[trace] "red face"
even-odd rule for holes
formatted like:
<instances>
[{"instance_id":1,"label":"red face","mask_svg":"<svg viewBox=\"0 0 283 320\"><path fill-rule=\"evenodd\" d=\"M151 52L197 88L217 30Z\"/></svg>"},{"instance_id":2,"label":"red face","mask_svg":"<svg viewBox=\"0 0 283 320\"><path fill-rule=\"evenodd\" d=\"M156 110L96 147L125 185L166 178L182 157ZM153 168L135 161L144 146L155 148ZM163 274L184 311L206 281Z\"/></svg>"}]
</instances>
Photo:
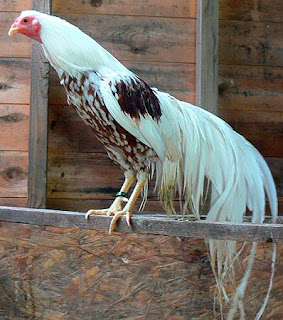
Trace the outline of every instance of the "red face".
<instances>
[{"instance_id":1,"label":"red face","mask_svg":"<svg viewBox=\"0 0 283 320\"><path fill-rule=\"evenodd\" d=\"M10 36L16 33L20 33L25 35L41 43L42 43L40 35L41 26L39 20L34 16L23 16L25 17L20 17L16 18L10 29L8 34Z\"/></svg>"}]
</instances>

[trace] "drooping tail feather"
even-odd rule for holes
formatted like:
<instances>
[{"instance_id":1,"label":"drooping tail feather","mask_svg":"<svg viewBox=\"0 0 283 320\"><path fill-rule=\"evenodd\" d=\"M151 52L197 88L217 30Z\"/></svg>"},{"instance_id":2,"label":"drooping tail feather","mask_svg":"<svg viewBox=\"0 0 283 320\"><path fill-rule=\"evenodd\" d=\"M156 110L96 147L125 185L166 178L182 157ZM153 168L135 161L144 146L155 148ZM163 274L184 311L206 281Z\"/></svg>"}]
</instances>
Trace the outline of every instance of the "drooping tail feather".
<instances>
[{"instance_id":1,"label":"drooping tail feather","mask_svg":"<svg viewBox=\"0 0 283 320\"><path fill-rule=\"evenodd\" d=\"M196 218L200 219L200 205L205 193L204 187L206 178L211 186L211 203L206 219L212 221L222 221L241 222L248 208L252 213L252 223L263 223L265 216L265 194L267 195L274 222L278 215L276 188L271 173L265 161L258 151L243 137L237 133L226 123L216 116L190 104L180 101L166 94L158 92L158 96L164 108L178 119L181 140L176 142L182 145L182 157L178 162L167 159L156 166L157 180L157 187L160 197L164 204L165 210L169 213L175 212L173 206L173 201L177 191L184 200L184 211L192 211ZM231 283L236 283L234 265L237 256L236 241L212 240L211 238L208 242L211 263L215 276L220 295L228 302L229 298L225 288L226 279L230 278ZM230 299L231 307L228 313L228 319L233 319L238 309L242 318L244 317L243 300L256 253L257 244L253 242L247 268L239 285L235 289L234 296ZM273 267L271 282L275 271ZM275 255L272 260L274 265Z\"/></svg>"}]
</instances>

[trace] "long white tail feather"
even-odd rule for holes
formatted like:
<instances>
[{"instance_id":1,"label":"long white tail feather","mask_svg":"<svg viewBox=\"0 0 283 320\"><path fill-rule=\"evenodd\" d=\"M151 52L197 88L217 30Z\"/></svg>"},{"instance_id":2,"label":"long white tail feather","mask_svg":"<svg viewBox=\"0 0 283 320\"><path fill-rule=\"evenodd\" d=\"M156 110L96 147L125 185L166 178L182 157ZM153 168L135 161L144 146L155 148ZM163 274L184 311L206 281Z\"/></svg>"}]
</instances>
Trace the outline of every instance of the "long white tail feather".
<instances>
[{"instance_id":1,"label":"long white tail feather","mask_svg":"<svg viewBox=\"0 0 283 320\"><path fill-rule=\"evenodd\" d=\"M173 206L174 191L178 190L180 197L184 197L184 210L191 209L197 219L200 219L200 205L204 190L204 182L207 178L211 186L211 203L207 216L207 220L216 221L224 221L241 222L248 208L252 213L252 223L263 223L265 216L265 192L269 200L273 221L277 219L277 198L275 185L270 171L265 161L258 151L244 138L233 130L229 125L219 118L201 109L184 102L179 101L163 93L157 92L163 107L168 111L168 102L172 103L171 109L179 120L180 140L182 155L179 162L172 162L167 159L157 166L157 178L156 183L161 198L168 213L175 212ZM227 319L234 319L237 310L242 320L245 316L243 305L243 300L255 257L257 244L253 242L245 273L240 283L236 287L236 274L234 265L238 258L235 241L216 240L210 239L208 243L212 268L215 276L220 299L224 298L226 302L231 301ZM266 305L271 288L274 274L275 248L272 263L272 273L268 291L262 307L258 314L258 319L262 314ZM235 291L231 298L227 293L225 287L227 278L234 287ZM179 108L175 108L177 101ZM163 99L168 99L165 104Z\"/></svg>"}]
</instances>

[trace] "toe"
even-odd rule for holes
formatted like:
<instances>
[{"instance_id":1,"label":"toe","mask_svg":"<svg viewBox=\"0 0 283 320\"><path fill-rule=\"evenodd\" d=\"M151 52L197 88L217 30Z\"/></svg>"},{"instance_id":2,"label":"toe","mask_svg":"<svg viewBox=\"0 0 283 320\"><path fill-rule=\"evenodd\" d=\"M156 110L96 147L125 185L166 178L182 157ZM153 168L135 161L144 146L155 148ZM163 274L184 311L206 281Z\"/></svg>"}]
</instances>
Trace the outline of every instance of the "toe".
<instances>
[{"instance_id":1,"label":"toe","mask_svg":"<svg viewBox=\"0 0 283 320\"><path fill-rule=\"evenodd\" d=\"M87 220L91 214L92 214L94 210L89 210L85 215L85 219Z\"/></svg>"},{"instance_id":2,"label":"toe","mask_svg":"<svg viewBox=\"0 0 283 320\"><path fill-rule=\"evenodd\" d=\"M109 209L105 209L95 210L92 209L88 211L85 215L85 219L88 219L90 215L103 215L107 214L108 210Z\"/></svg>"},{"instance_id":3,"label":"toe","mask_svg":"<svg viewBox=\"0 0 283 320\"><path fill-rule=\"evenodd\" d=\"M109 233L111 236L112 231L113 232L118 220L120 219L120 217L124 215L124 212L123 211L119 211L115 213L111 221L109 229Z\"/></svg>"},{"instance_id":4,"label":"toe","mask_svg":"<svg viewBox=\"0 0 283 320\"><path fill-rule=\"evenodd\" d=\"M126 220L127 224L131 229L131 216L132 216L129 211L128 213L127 211L126 216Z\"/></svg>"}]
</instances>

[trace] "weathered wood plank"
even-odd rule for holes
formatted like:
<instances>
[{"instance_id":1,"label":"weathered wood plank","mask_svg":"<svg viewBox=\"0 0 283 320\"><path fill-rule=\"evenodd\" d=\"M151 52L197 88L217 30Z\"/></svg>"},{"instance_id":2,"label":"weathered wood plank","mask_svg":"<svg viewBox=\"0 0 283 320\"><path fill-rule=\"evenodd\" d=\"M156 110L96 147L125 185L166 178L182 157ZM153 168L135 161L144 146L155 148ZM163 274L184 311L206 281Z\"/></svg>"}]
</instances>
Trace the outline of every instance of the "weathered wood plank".
<instances>
[{"instance_id":1,"label":"weathered wood plank","mask_svg":"<svg viewBox=\"0 0 283 320\"><path fill-rule=\"evenodd\" d=\"M74 15L70 14L61 16L76 25L96 40L100 44L113 54L120 60L127 61L141 61L145 62L156 61L172 62L195 63L195 32L196 28L194 19L182 19L150 17L112 16L102 15L95 18L91 15Z\"/></svg>"},{"instance_id":2,"label":"weathered wood plank","mask_svg":"<svg viewBox=\"0 0 283 320\"><path fill-rule=\"evenodd\" d=\"M4 198L0 197L0 206L4 206L21 207L27 207L28 200L27 197L23 197L11 198L13 197L8 198Z\"/></svg>"},{"instance_id":3,"label":"weathered wood plank","mask_svg":"<svg viewBox=\"0 0 283 320\"><path fill-rule=\"evenodd\" d=\"M137 214L132 217L132 228L128 227L123 218L121 222L117 224L117 232L130 233L139 233L169 235L187 237L219 239L255 242L279 242L283 243L283 226L280 224L260 224L246 223L211 222L206 220L196 221L182 221L170 218L166 218L166 216L153 216ZM89 220L85 220L84 213L65 211L61 211L42 209L19 208L13 207L0 207L0 221L23 223L35 225L48 226L102 230L108 230L112 217L99 215L95 216L91 216Z\"/></svg>"},{"instance_id":4,"label":"weathered wood plank","mask_svg":"<svg viewBox=\"0 0 283 320\"><path fill-rule=\"evenodd\" d=\"M113 201L116 193L118 192L124 180L124 176L119 166L109 159L106 152L100 153L99 152L91 153L64 152L58 148L56 153L49 151L48 156L48 168L47 179L48 183L47 188L47 195L48 199L69 199L70 203L74 200L78 199L95 200L106 200ZM155 181L154 180L149 183L149 189L148 200L157 200L156 194L153 190ZM176 208L179 208L178 202ZM149 204L147 208L151 208Z\"/></svg>"},{"instance_id":5,"label":"weathered wood plank","mask_svg":"<svg viewBox=\"0 0 283 320\"><path fill-rule=\"evenodd\" d=\"M220 36L219 49L219 60L221 64L236 65L248 65L271 66L283 66L282 46L281 42L282 36L282 23L242 21L232 21L226 20L224 21L220 21L219 28Z\"/></svg>"},{"instance_id":6,"label":"weathered wood plank","mask_svg":"<svg viewBox=\"0 0 283 320\"><path fill-rule=\"evenodd\" d=\"M16 35L12 37L8 37L8 31L15 18L19 15L18 13L0 12L0 44L1 42L0 51L0 58L4 57L13 58L17 57L24 58L30 58L31 54L31 42L28 38L21 35Z\"/></svg>"},{"instance_id":7,"label":"weathered wood plank","mask_svg":"<svg viewBox=\"0 0 283 320\"><path fill-rule=\"evenodd\" d=\"M49 105L49 112L48 117L49 121L48 130L48 149L52 158L52 153L65 152L80 152L105 152L105 150L100 142L96 138L92 129L83 122L75 110L69 106L57 105ZM49 170L52 170L52 163L49 163ZM53 164L56 165L55 161Z\"/></svg>"},{"instance_id":8,"label":"weathered wood plank","mask_svg":"<svg viewBox=\"0 0 283 320\"><path fill-rule=\"evenodd\" d=\"M220 0L220 20L242 20L254 21L283 22L282 0L273 0L272 3L268 1L264 0L242 0L240 4L238 0Z\"/></svg>"},{"instance_id":9,"label":"weathered wood plank","mask_svg":"<svg viewBox=\"0 0 283 320\"><path fill-rule=\"evenodd\" d=\"M30 96L30 60L24 59L0 59L0 103L5 104L15 103L22 104L29 104Z\"/></svg>"},{"instance_id":10,"label":"weathered wood plank","mask_svg":"<svg viewBox=\"0 0 283 320\"><path fill-rule=\"evenodd\" d=\"M274 111L281 112L282 108L283 92L282 94L283 80L283 72L282 68L276 67L241 66L229 65L220 65L219 73L222 79L220 88L219 89L219 109L239 110L270 111L270 112Z\"/></svg>"},{"instance_id":11,"label":"weathered wood plank","mask_svg":"<svg viewBox=\"0 0 283 320\"><path fill-rule=\"evenodd\" d=\"M106 153L71 153L63 152L58 149L56 154L49 152L48 157L48 164L49 168L47 177L48 183L48 198L67 198L72 199L76 198L97 199L113 199L113 197L119 189L123 182L124 178L123 174L119 167L112 161L108 158Z\"/></svg>"},{"instance_id":12,"label":"weathered wood plank","mask_svg":"<svg viewBox=\"0 0 283 320\"><path fill-rule=\"evenodd\" d=\"M219 112L221 117L226 121L238 132L247 138L264 156L269 157L282 157L283 155L282 145L283 141L283 129L282 125L283 119L283 113L281 112L248 111L226 110L221 109Z\"/></svg>"},{"instance_id":13,"label":"weathered wood plank","mask_svg":"<svg viewBox=\"0 0 283 320\"><path fill-rule=\"evenodd\" d=\"M32 0L2 0L0 3L0 11L20 11L25 10L32 9Z\"/></svg>"},{"instance_id":14,"label":"weathered wood plank","mask_svg":"<svg viewBox=\"0 0 283 320\"><path fill-rule=\"evenodd\" d=\"M46 204L47 155L48 133L47 135L48 117L48 97L49 75L49 64L43 52L40 44L36 42L33 42L32 47L32 67L31 88L32 86L30 105L30 124L29 131L30 135L29 144L29 165L28 188L28 200L29 207L43 208ZM33 0L33 9L46 13L50 13L50 0L43 0L39 1Z\"/></svg>"},{"instance_id":15,"label":"weathered wood plank","mask_svg":"<svg viewBox=\"0 0 283 320\"><path fill-rule=\"evenodd\" d=\"M14 150L27 151L28 149L29 125L28 127L29 113L29 105L0 105L0 126L1 130L0 139L0 150Z\"/></svg>"},{"instance_id":16,"label":"weathered wood plank","mask_svg":"<svg viewBox=\"0 0 283 320\"><path fill-rule=\"evenodd\" d=\"M0 151L0 197L27 197L27 193L28 159L28 152L12 151Z\"/></svg>"},{"instance_id":17,"label":"weathered wood plank","mask_svg":"<svg viewBox=\"0 0 283 320\"><path fill-rule=\"evenodd\" d=\"M108 208L112 203L114 199L114 195L112 199L75 199L53 198L48 198L46 207L49 209L63 210L72 211L86 212L90 209L99 209ZM159 214L165 211L161 204L159 200L149 199L142 213L150 213ZM283 196L278 197L278 211L280 216L283 216ZM178 212L179 206L179 201L175 199L175 207ZM138 209L141 201L139 198L134 208ZM14 205L8 202L7 204L4 203L0 205L19 206L26 206L24 205ZM270 215L270 212L268 204L266 204L266 211L267 215ZM276 185L281 188L277 191L282 195L282 186L280 187L280 182ZM203 212L208 212L209 208L207 203L207 206L203 208ZM277 176L275 174L274 178L277 180Z\"/></svg>"},{"instance_id":18,"label":"weathered wood plank","mask_svg":"<svg viewBox=\"0 0 283 320\"><path fill-rule=\"evenodd\" d=\"M95 15L99 14L116 15L153 16L171 17L194 18L196 17L196 0L182 1L184 0L177 0L173 2L169 0L151 0L149 3L148 0L142 0L138 2L134 0L104 1L98 0L90 1L90 0L79 3L75 0L52 0L52 12L55 14L69 13L76 14L90 14Z\"/></svg>"},{"instance_id":19,"label":"weathered wood plank","mask_svg":"<svg viewBox=\"0 0 283 320\"><path fill-rule=\"evenodd\" d=\"M195 102L195 64L171 63L167 63L157 62L153 63L133 62L124 62L125 66L135 73L152 87L155 87L162 91L169 93L179 99L193 103ZM52 67L50 74L50 80L49 97L50 105L66 105L66 94L64 88L60 85L58 76Z\"/></svg>"},{"instance_id":20,"label":"weathered wood plank","mask_svg":"<svg viewBox=\"0 0 283 320\"><path fill-rule=\"evenodd\" d=\"M213 113L217 114L218 102L218 53L219 15L219 5L218 0L213 1L205 0L199 0L198 3L197 13L196 42L196 104Z\"/></svg>"},{"instance_id":21,"label":"weathered wood plank","mask_svg":"<svg viewBox=\"0 0 283 320\"><path fill-rule=\"evenodd\" d=\"M50 209L62 210L73 211L86 212L90 209L98 209L109 208L114 200L115 196L113 193L112 198L108 195L108 197L99 199L83 199L77 198L73 199L55 198L47 198L47 208ZM159 200L155 200L149 199L142 213L157 213L159 214L165 211L161 204ZM138 199L135 206L135 209L138 210L141 203L141 199ZM176 209L180 208L179 207L179 201L176 199L175 204ZM13 204L8 204L11 205Z\"/></svg>"},{"instance_id":22,"label":"weathered wood plank","mask_svg":"<svg viewBox=\"0 0 283 320\"><path fill-rule=\"evenodd\" d=\"M267 163L269 166L272 173L273 177L275 181L277 192L278 192L279 202L282 202L283 205L283 178L282 180L283 174L283 161L282 157L280 158L266 158ZM279 213L280 211L283 216L283 209L281 212L279 209Z\"/></svg>"}]
</instances>

